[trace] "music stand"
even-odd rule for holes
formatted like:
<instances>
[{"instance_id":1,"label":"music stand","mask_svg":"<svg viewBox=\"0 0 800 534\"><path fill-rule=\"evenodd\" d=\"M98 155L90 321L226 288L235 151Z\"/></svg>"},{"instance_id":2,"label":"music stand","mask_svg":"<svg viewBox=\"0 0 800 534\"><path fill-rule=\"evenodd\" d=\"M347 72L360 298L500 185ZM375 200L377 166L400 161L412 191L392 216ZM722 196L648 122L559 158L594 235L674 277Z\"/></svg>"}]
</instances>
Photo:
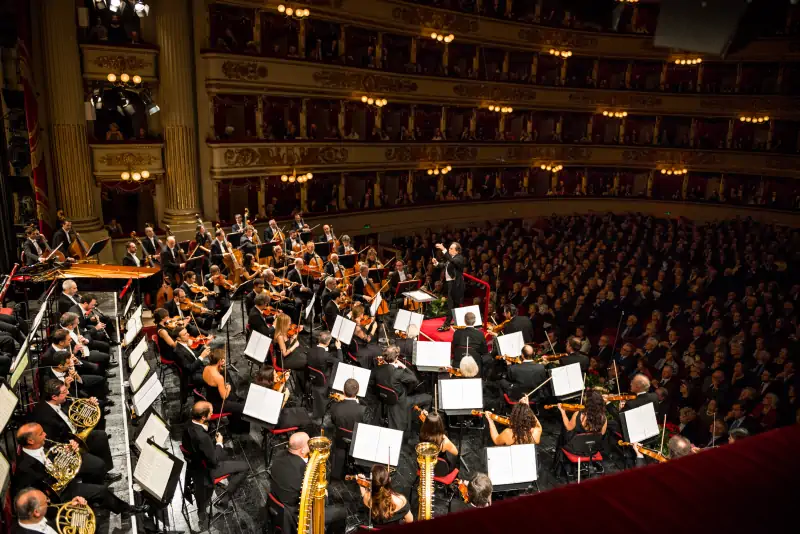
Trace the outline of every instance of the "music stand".
<instances>
[{"instance_id":1,"label":"music stand","mask_svg":"<svg viewBox=\"0 0 800 534\"><path fill-rule=\"evenodd\" d=\"M437 373L448 367L451 362L452 342L447 342L417 341L415 349L412 355L412 362L420 372L432 372Z\"/></svg>"},{"instance_id":2,"label":"music stand","mask_svg":"<svg viewBox=\"0 0 800 534\"><path fill-rule=\"evenodd\" d=\"M141 452L133 473L133 480L145 490L141 496L155 503L157 508L162 508L167 506L172 502L175 490L179 481L184 462L164 448L155 443L154 438L147 438L147 446Z\"/></svg>"},{"instance_id":3,"label":"music stand","mask_svg":"<svg viewBox=\"0 0 800 534\"><path fill-rule=\"evenodd\" d=\"M339 255L339 262L342 267L346 269L354 269L356 264L357 254L354 253Z\"/></svg>"},{"instance_id":4,"label":"music stand","mask_svg":"<svg viewBox=\"0 0 800 534\"><path fill-rule=\"evenodd\" d=\"M19 399L14 393L5 383L0 386L0 434L4 430L16 407Z\"/></svg>"},{"instance_id":5,"label":"music stand","mask_svg":"<svg viewBox=\"0 0 800 534\"><path fill-rule=\"evenodd\" d=\"M584 381L579 362L564 366L556 367L551 369L553 395L560 399L564 399L573 397L584 389Z\"/></svg>"},{"instance_id":6,"label":"music stand","mask_svg":"<svg viewBox=\"0 0 800 534\"><path fill-rule=\"evenodd\" d=\"M300 232L300 239L302 243L307 243L307 242L312 240L312 232L309 230L305 231L305 230Z\"/></svg>"},{"instance_id":7,"label":"music stand","mask_svg":"<svg viewBox=\"0 0 800 534\"><path fill-rule=\"evenodd\" d=\"M464 378L456 380L444 379L440 378L438 382L439 400L439 409L450 416L471 415L472 410L483 410L482 381L480 378Z\"/></svg>"},{"instance_id":8,"label":"music stand","mask_svg":"<svg viewBox=\"0 0 800 534\"><path fill-rule=\"evenodd\" d=\"M536 485L538 492L538 474L536 452L536 446L532 444L521 444L517 445L492 447L486 447L486 457L487 473L493 485L493 492L527 491L532 485Z\"/></svg>"},{"instance_id":9,"label":"music stand","mask_svg":"<svg viewBox=\"0 0 800 534\"><path fill-rule=\"evenodd\" d=\"M359 385L359 389L357 396L362 398L366 396L371 376L371 370L358 367L341 362L335 362L332 372L333 379L331 382L331 389L335 391L339 391L343 392L346 380L351 378L356 380Z\"/></svg>"},{"instance_id":10,"label":"music stand","mask_svg":"<svg viewBox=\"0 0 800 534\"><path fill-rule=\"evenodd\" d=\"M251 334L243 354L247 359L260 365L265 363L272 341L272 339L254 330Z\"/></svg>"},{"instance_id":11,"label":"music stand","mask_svg":"<svg viewBox=\"0 0 800 534\"><path fill-rule=\"evenodd\" d=\"M625 440L630 443L641 443L660 434L658 423L656 416L654 403L650 402L643 405L620 413L620 418L622 425L623 436Z\"/></svg>"},{"instance_id":12,"label":"music stand","mask_svg":"<svg viewBox=\"0 0 800 534\"><path fill-rule=\"evenodd\" d=\"M150 366L146 358L140 358L137 364L129 374L128 381L131 391L131 393L135 395L143 385L151 370Z\"/></svg>"},{"instance_id":13,"label":"music stand","mask_svg":"<svg viewBox=\"0 0 800 534\"><path fill-rule=\"evenodd\" d=\"M403 442L403 431L358 422L354 427L349 454L355 464L370 468L377 464L397 467Z\"/></svg>"},{"instance_id":14,"label":"music stand","mask_svg":"<svg viewBox=\"0 0 800 534\"><path fill-rule=\"evenodd\" d=\"M258 257L263 258L272 256L273 250L277 243L273 242L268 242L262 244L258 252Z\"/></svg>"},{"instance_id":15,"label":"music stand","mask_svg":"<svg viewBox=\"0 0 800 534\"><path fill-rule=\"evenodd\" d=\"M233 232L226 235L226 238L233 248L238 248L240 244L241 238L244 233L240 231L238 232Z\"/></svg>"},{"instance_id":16,"label":"music stand","mask_svg":"<svg viewBox=\"0 0 800 534\"><path fill-rule=\"evenodd\" d=\"M414 280L408 280L401 282L399 282L395 290L395 298L404 293L416 290L420 288L422 284L422 281L418 279Z\"/></svg>"},{"instance_id":17,"label":"music stand","mask_svg":"<svg viewBox=\"0 0 800 534\"><path fill-rule=\"evenodd\" d=\"M243 419L273 428L278 424L284 398L282 393L253 383L251 383L248 392L242 414Z\"/></svg>"},{"instance_id":18,"label":"music stand","mask_svg":"<svg viewBox=\"0 0 800 534\"><path fill-rule=\"evenodd\" d=\"M5 493L9 485L11 472L10 465L7 459L1 450L0 453L0 499L5 503Z\"/></svg>"},{"instance_id":19,"label":"music stand","mask_svg":"<svg viewBox=\"0 0 800 534\"><path fill-rule=\"evenodd\" d=\"M152 373L139 389L133 396L132 401L132 418L142 418L152 406L154 401L163 393L164 389L162 384L158 378L157 373Z\"/></svg>"},{"instance_id":20,"label":"music stand","mask_svg":"<svg viewBox=\"0 0 800 534\"><path fill-rule=\"evenodd\" d=\"M105 247L109 243L112 238L108 237L97 241L91 245L89 249L86 254L87 257L97 256Z\"/></svg>"},{"instance_id":21,"label":"music stand","mask_svg":"<svg viewBox=\"0 0 800 534\"><path fill-rule=\"evenodd\" d=\"M248 293L253 287L255 278L251 278L251 279L241 283L229 300L233 301L234 297L238 295L244 295L244 290L247 289ZM245 315L244 298L240 298L240 311L242 319L242 330L241 334L246 336L246 325L247 323Z\"/></svg>"},{"instance_id":22,"label":"music stand","mask_svg":"<svg viewBox=\"0 0 800 534\"><path fill-rule=\"evenodd\" d=\"M153 439L156 445L164 448L170 436L170 430L166 422L154 408L149 413L145 422L135 434L133 444L139 452L147 446L148 440Z\"/></svg>"},{"instance_id":23,"label":"music stand","mask_svg":"<svg viewBox=\"0 0 800 534\"><path fill-rule=\"evenodd\" d=\"M148 346L146 338L142 337L140 341L128 356L128 365L129 369L133 369L148 350Z\"/></svg>"}]
</instances>

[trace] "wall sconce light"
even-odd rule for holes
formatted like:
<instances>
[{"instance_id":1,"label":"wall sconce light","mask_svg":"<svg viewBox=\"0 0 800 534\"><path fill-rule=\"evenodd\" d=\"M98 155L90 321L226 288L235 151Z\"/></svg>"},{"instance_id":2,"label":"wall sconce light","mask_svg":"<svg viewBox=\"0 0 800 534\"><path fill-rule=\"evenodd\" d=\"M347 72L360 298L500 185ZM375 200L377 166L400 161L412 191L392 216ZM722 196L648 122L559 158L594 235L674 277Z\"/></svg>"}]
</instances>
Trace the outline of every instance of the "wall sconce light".
<instances>
[{"instance_id":1,"label":"wall sconce light","mask_svg":"<svg viewBox=\"0 0 800 534\"><path fill-rule=\"evenodd\" d=\"M278 11L288 17L292 17L300 19L308 17L310 14L310 10L303 8L294 8L280 4L277 8Z\"/></svg>"},{"instance_id":2,"label":"wall sconce light","mask_svg":"<svg viewBox=\"0 0 800 534\"><path fill-rule=\"evenodd\" d=\"M563 169L563 165L547 164L541 164L539 169L554 173L558 173L559 172Z\"/></svg>"},{"instance_id":3,"label":"wall sconce light","mask_svg":"<svg viewBox=\"0 0 800 534\"><path fill-rule=\"evenodd\" d=\"M375 98L365 95L361 97L361 102L371 106L373 105L379 108L384 106L389 102L385 99Z\"/></svg>"},{"instance_id":4,"label":"wall sconce light","mask_svg":"<svg viewBox=\"0 0 800 534\"><path fill-rule=\"evenodd\" d=\"M614 118L623 118L628 116L628 113L625 111L613 111L603 110L602 115L607 117Z\"/></svg>"},{"instance_id":5,"label":"wall sconce light","mask_svg":"<svg viewBox=\"0 0 800 534\"><path fill-rule=\"evenodd\" d=\"M438 164L436 167L432 169L428 169L427 172L428 175L444 175L451 171L452 167L449 165L443 167L439 167Z\"/></svg>"},{"instance_id":6,"label":"wall sconce light","mask_svg":"<svg viewBox=\"0 0 800 534\"><path fill-rule=\"evenodd\" d=\"M552 48L549 51L550 54L558 57L565 58L565 59L572 56L574 52L567 50L560 50Z\"/></svg>"},{"instance_id":7,"label":"wall sconce light","mask_svg":"<svg viewBox=\"0 0 800 534\"><path fill-rule=\"evenodd\" d=\"M691 58L687 59L685 58L675 59L675 65L688 66L693 66L702 63L702 58Z\"/></svg>"},{"instance_id":8,"label":"wall sconce light","mask_svg":"<svg viewBox=\"0 0 800 534\"><path fill-rule=\"evenodd\" d=\"M490 105L487 109L491 112L504 113L509 113L513 112L513 108L509 106Z\"/></svg>"},{"instance_id":9,"label":"wall sconce light","mask_svg":"<svg viewBox=\"0 0 800 534\"><path fill-rule=\"evenodd\" d=\"M120 178L124 181L131 181L138 182L142 180L146 180L150 178L150 172L147 170L137 171L133 171L129 170L121 173Z\"/></svg>"},{"instance_id":10,"label":"wall sconce light","mask_svg":"<svg viewBox=\"0 0 800 534\"><path fill-rule=\"evenodd\" d=\"M683 175L688 173L688 169L684 168L663 168L660 170L661 174L672 175Z\"/></svg>"},{"instance_id":11,"label":"wall sconce light","mask_svg":"<svg viewBox=\"0 0 800 534\"><path fill-rule=\"evenodd\" d=\"M747 116L743 116L739 118L741 122L754 123L761 123L768 122L771 118L768 116L757 117Z\"/></svg>"},{"instance_id":12,"label":"wall sconce light","mask_svg":"<svg viewBox=\"0 0 800 534\"><path fill-rule=\"evenodd\" d=\"M106 78L108 82L113 84L119 87L131 87L142 83L142 79L139 75L135 75L131 76L128 74L123 72L118 76L114 73L109 73Z\"/></svg>"},{"instance_id":13,"label":"wall sconce light","mask_svg":"<svg viewBox=\"0 0 800 534\"><path fill-rule=\"evenodd\" d=\"M296 182L301 184L307 182L313 178L313 174L309 172L298 176L294 170L291 175L281 175L281 182L295 183Z\"/></svg>"},{"instance_id":14,"label":"wall sconce light","mask_svg":"<svg viewBox=\"0 0 800 534\"><path fill-rule=\"evenodd\" d=\"M438 42L450 43L454 40L454 36L452 33L447 35L441 34L435 31L430 34L431 39Z\"/></svg>"}]
</instances>

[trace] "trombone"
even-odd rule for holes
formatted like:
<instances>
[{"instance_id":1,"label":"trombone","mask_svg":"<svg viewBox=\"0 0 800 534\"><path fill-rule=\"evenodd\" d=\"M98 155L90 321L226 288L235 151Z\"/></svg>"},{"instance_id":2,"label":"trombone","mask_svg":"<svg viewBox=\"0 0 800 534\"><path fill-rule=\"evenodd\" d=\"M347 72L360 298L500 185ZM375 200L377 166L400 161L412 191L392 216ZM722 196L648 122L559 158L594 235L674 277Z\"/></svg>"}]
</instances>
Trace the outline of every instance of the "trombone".
<instances>
[{"instance_id":1,"label":"trombone","mask_svg":"<svg viewBox=\"0 0 800 534\"><path fill-rule=\"evenodd\" d=\"M96 518L92 509L86 504L82 504L71 501L66 503L54 504L50 504L47 506L57 508L56 523L56 528L59 534L94 534L96 530Z\"/></svg>"}]
</instances>

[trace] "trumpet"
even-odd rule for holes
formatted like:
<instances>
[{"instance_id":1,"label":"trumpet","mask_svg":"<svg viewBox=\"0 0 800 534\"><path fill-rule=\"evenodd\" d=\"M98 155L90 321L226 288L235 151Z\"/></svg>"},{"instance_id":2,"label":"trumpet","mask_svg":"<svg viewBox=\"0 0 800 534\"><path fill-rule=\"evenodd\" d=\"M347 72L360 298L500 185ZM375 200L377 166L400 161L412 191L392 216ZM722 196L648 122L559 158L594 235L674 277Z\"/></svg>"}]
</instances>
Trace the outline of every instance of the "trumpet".
<instances>
[{"instance_id":1,"label":"trumpet","mask_svg":"<svg viewBox=\"0 0 800 534\"><path fill-rule=\"evenodd\" d=\"M59 443L45 438L45 442L53 444L45 453L46 458L45 467L47 471L56 481L51 486L54 492L58 494L74 479L81 467L82 463L82 459L79 452L75 450L69 443Z\"/></svg>"},{"instance_id":2,"label":"trumpet","mask_svg":"<svg viewBox=\"0 0 800 534\"><path fill-rule=\"evenodd\" d=\"M86 504L82 504L72 501L67 503L55 504L50 504L49 507L53 507L58 509L56 517L56 528L59 534L94 534L96 530L96 518L92 509Z\"/></svg>"}]
</instances>

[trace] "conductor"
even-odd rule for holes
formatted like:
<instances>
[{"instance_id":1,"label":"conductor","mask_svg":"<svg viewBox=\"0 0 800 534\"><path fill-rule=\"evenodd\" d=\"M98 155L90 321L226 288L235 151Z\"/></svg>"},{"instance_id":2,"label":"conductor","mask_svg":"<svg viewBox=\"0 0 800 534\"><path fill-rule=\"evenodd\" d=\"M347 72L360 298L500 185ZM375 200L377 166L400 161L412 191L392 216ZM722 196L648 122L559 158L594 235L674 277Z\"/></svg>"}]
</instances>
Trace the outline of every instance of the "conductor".
<instances>
[{"instance_id":1,"label":"conductor","mask_svg":"<svg viewBox=\"0 0 800 534\"><path fill-rule=\"evenodd\" d=\"M442 252L444 257L445 262L444 266L447 291L447 312L444 323L438 330L445 331L449 329L453 319L454 309L462 306L465 289L463 273L465 263L464 258L461 254L461 247L459 243L453 241L447 249L440 243L436 243L436 248ZM440 262L435 257L432 261L434 268L438 266Z\"/></svg>"}]
</instances>

